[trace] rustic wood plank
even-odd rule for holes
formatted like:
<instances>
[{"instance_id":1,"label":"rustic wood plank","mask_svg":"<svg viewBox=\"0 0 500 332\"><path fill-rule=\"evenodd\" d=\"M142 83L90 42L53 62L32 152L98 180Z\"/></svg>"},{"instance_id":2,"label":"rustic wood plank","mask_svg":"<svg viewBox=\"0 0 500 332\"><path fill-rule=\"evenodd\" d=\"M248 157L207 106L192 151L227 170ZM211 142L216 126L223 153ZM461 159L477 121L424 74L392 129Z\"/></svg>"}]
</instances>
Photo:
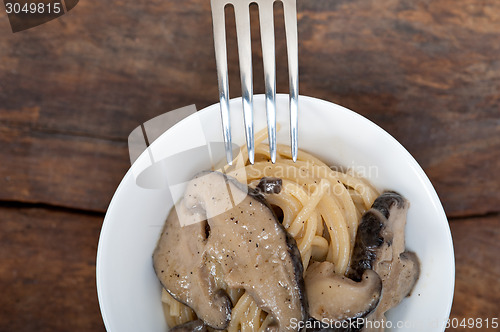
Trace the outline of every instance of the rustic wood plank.
<instances>
[{"instance_id":1,"label":"rustic wood plank","mask_svg":"<svg viewBox=\"0 0 500 332\"><path fill-rule=\"evenodd\" d=\"M398 139L416 158L429 175L442 199L448 215L459 216L499 211L500 175L500 46L498 35L500 28L500 3L496 1L468 0L402 0L380 1L373 0L333 1L298 1L300 52L300 93L333 101L357 111L377 123ZM28 31L12 34L5 15L0 20L0 31L6 31L0 40L0 123L7 127L113 139L124 142L129 132L142 122L166 111L194 103L200 108L218 100L211 30L209 0L188 0L182 2L153 0L146 2L81 2L69 13L58 19ZM240 95L234 28L229 30L231 96ZM278 31L278 91L287 92L286 64L282 29ZM261 60L258 43L258 27L253 32L256 68L255 92L263 92ZM97 197L108 197L113 188L107 187ZM62 202L85 209L89 204ZM45 199L27 195L24 200L35 201ZM36 154L26 158L36 163ZM5 193L5 199L18 199ZM2 162L11 157L0 155Z\"/></svg>"},{"instance_id":2,"label":"rustic wood plank","mask_svg":"<svg viewBox=\"0 0 500 332\"><path fill-rule=\"evenodd\" d=\"M103 217L99 215L84 215L70 212L50 210L39 208L10 208L0 207L0 279L0 288L2 292L0 299L0 331L30 332L35 331L45 332L72 331L105 331L98 305L95 277L95 268L98 237Z\"/></svg>"},{"instance_id":3,"label":"rustic wood plank","mask_svg":"<svg viewBox=\"0 0 500 332\"><path fill-rule=\"evenodd\" d=\"M116 188L130 165L126 143L92 138L7 128L0 126L0 200L39 203L104 212Z\"/></svg>"},{"instance_id":4,"label":"rustic wood plank","mask_svg":"<svg viewBox=\"0 0 500 332\"><path fill-rule=\"evenodd\" d=\"M473 318L482 318L484 323L486 318L500 320L500 235L500 215L470 219L461 219L450 222L455 251L456 269L455 295L450 319L455 318L459 320ZM491 327L487 329L484 325L480 330L475 328L469 329L460 328L448 330L452 331L499 331Z\"/></svg>"},{"instance_id":5,"label":"rustic wood plank","mask_svg":"<svg viewBox=\"0 0 500 332\"><path fill-rule=\"evenodd\" d=\"M136 126L153 117L173 109L195 103L202 106L216 102L218 98L214 56L211 38L211 19L208 1L187 1L180 7L177 2L152 0L147 2L81 2L72 11L60 18L33 29L18 34L4 33L0 42L0 109L4 112L15 113L26 108L38 110L33 126L39 128L125 139ZM8 21L0 19L0 30L8 29Z\"/></svg>"}]
</instances>

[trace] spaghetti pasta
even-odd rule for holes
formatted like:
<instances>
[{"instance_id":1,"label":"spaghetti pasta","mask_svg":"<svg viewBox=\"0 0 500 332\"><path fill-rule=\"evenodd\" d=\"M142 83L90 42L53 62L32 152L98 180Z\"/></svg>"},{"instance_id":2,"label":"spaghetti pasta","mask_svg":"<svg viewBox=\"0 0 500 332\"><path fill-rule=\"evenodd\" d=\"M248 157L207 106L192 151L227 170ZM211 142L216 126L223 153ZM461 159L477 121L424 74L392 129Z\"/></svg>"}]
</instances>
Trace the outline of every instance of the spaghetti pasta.
<instances>
[{"instance_id":1,"label":"spaghetti pasta","mask_svg":"<svg viewBox=\"0 0 500 332\"><path fill-rule=\"evenodd\" d=\"M333 170L317 158L303 151L299 151L297 163L292 161L289 147L278 145L276 163L272 164L266 145L261 143L266 139L266 131L260 131L255 137L256 162L252 165L248 163L246 147L242 148L232 166L227 165L220 168L226 174L251 187L255 187L263 177L274 177L282 179L282 190L278 193L266 194L266 201L282 214L282 223L288 233L295 238L302 260L305 274L311 261L328 261L334 264L336 274L344 275L348 270L359 221L363 212L369 209L379 194L376 189L365 180L351 171L344 172ZM263 331L270 322L269 315L257 306L250 295L242 290L228 288L226 291L234 304L227 332ZM195 319L195 314L191 309L175 300L164 290L162 296L166 319L170 327Z\"/></svg>"}]
</instances>

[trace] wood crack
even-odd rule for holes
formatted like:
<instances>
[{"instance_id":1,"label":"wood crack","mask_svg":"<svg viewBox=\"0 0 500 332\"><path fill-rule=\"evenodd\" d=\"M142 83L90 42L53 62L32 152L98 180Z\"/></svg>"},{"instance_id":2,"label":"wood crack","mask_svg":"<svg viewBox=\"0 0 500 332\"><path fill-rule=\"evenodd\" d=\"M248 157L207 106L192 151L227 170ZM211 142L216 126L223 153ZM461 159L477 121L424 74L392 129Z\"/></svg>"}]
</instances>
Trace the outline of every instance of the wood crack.
<instances>
[{"instance_id":1,"label":"wood crack","mask_svg":"<svg viewBox=\"0 0 500 332\"><path fill-rule=\"evenodd\" d=\"M55 205L51 204L38 202L39 203L32 202L10 201L4 200L0 200L0 208L25 209L42 209L52 211L56 211L93 216L98 216L105 217L105 212L89 210L85 209L78 208L59 205Z\"/></svg>"}]
</instances>

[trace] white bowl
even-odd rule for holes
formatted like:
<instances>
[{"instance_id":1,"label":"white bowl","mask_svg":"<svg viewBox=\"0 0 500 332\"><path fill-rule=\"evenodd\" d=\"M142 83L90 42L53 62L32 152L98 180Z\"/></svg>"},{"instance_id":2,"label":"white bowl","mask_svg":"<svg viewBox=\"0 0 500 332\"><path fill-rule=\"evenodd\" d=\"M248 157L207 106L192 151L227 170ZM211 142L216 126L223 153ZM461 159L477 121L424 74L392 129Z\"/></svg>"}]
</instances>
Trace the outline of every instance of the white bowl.
<instances>
[{"instance_id":1,"label":"white bowl","mask_svg":"<svg viewBox=\"0 0 500 332\"><path fill-rule=\"evenodd\" d=\"M387 314L392 323L394 331L415 331L442 332L450 312L454 286L454 255L450 231L444 211L432 184L414 158L392 137L382 129L365 118L347 109L332 103L300 95L299 147L317 156L330 165L338 165L365 170L370 181L380 190L388 189L398 191L410 201L406 231L407 248L417 253L421 262L421 275L411 295ZM160 285L152 268L152 254L166 216L182 189L182 183L177 193L167 188L159 189L145 189L137 184L135 176L148 166L149 155L143 153L122 180L109 206L100 235L97 258L97 291L103 319L108 332L121 332L132 331L163 332L167 330L160 301ZM157 158L167 157L198 145L200 138L220 142L222 136L218 104L214 104L181 121L167 131L154 142L151 147ZM190 175L207 168L207 161L202 154L196 154L170 165L170 174ZM277 95L278 121L284 129L278 133L278 143L289 144L288 117L288 95ZM240 98L231 100L232 130L234 143L244 144L244 133ZM263 94L254 97L256 131L265 127L265 107ZM142 180L156 182L160 181L161 176L145 172Z\"/></svg>"}]
</instances>

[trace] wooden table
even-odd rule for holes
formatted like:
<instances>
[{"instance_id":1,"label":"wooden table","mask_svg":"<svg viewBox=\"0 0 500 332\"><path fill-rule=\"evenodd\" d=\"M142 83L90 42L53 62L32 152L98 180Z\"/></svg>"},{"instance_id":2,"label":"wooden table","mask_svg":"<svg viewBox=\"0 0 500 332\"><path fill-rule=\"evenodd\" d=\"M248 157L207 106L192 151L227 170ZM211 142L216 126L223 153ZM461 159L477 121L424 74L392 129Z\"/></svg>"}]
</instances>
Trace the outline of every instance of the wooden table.
<instances>
[{"instance_id":1,"label":"wooden table","mask_svg":"<svg viewBox=\"0 0 500 332\"><path fill-rule=\"evenodd\" d=\"M209 0L170 0L130 1L83 1L61 18L30 30L12 34L5 13L0 16L0 297L0 331L104 331L96 295L95 274L96 252L99 233L105 211L115 189L129 166L127 136L136 126L157 115L190 104L196 104L199 109L218 100ZM456 262L455 296L451 318L492 318L500 315L500 2L495 0L298 0L300 51L300 93L335 102L355 110L387 130L413 154L431 179L445 207L454 239ZM286 63L282 29L278 29L278 92L287 92ZM231 97L239 95L237 59L233 28L229 36ZM261 56L258 50L254 54L256 72L255 93L263 93ZM258 47L258 29L253 29L254 43ZM256 23L256 10L252 7L252 21Z\"/></svg>"}]
</instances>

